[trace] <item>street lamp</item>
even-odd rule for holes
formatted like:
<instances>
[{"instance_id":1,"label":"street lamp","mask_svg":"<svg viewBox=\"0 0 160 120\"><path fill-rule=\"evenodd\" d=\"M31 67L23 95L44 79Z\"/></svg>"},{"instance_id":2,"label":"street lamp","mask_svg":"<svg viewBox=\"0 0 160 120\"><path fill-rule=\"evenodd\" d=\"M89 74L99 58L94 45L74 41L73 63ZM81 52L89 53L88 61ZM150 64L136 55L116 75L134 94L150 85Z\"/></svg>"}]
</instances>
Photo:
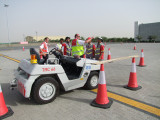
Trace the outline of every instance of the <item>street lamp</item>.
<instances>
[{"instance_id":1,"label":"street lamp","mask_svg":"<svg viewBox=\"0 0 160 120\"><path fill-rule=\"evenodd\" d=\"M38 41L37 36L37 35L38 34L36 30L36 41Z\"/></svg>"},{"instance_id":2,"label":"street lamp","mask_svg":"<svg viewBox=\"0 0 160 120\"><path fill-rule=\"evenodd\" d=\"M23 38L24 42L26 41L25 38L25 34L23 34Z\"/></svg>"},{"instance_id":3,"label":"street lamp","mask_svg":"<svg viewBox=\"0 0 160 120\"><path fill-rule=\"evenodd\" d=\"M6 7L6 13L7 25L8 35L8 39L9 45L10 47L10 42L9 35L9 31L8 18L7 11L7 7L9 7L9 5L5 4L4 3L4 7Z\"/></svg>"}]
</instances>

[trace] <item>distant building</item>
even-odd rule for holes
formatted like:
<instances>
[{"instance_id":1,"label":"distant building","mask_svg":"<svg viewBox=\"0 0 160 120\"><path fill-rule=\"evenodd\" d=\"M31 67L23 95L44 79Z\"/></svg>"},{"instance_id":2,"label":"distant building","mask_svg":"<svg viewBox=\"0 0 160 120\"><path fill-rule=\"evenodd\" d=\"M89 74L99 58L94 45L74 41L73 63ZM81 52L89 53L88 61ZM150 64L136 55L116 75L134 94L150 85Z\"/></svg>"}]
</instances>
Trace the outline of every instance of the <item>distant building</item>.
<instances>
[{"instance_id":1,"label":"distant building","mask_svg":"<svg viewBox=\"0 0 160 120\"><path fill-rule=\"evenodd\" d=\"M140 41L148 41L152 40L160 42L160 22L153 23L139 24L139 26L137 21L135 22L134 33L134 40L137 41L138 41L137 36L140 38Z\"/></svg>"},{"instance_id":2,"label":"distant building","mask_svg":"<svg viewBox=\"0 0 160 120\"><path fill-rule=\"evenodd\" d=\"M26 39L26 41L30 42L39 41L43 41L45 37L47 37L51 40L60 40L60 38L66 39L65 38L65 36L27 36Z\"/></svg>"},{"instance_id":3,"label":"distant building","mask_svg":"<svg viewBox=\"0 0 160 120\"><path fill-rule=\"evenodd\" d=\"M134 25L134 40L137 41L139 40L137 38L139 30L137 29L139 29L138 26L138 21L136 21Z\"/></svg>"}]
</instances>

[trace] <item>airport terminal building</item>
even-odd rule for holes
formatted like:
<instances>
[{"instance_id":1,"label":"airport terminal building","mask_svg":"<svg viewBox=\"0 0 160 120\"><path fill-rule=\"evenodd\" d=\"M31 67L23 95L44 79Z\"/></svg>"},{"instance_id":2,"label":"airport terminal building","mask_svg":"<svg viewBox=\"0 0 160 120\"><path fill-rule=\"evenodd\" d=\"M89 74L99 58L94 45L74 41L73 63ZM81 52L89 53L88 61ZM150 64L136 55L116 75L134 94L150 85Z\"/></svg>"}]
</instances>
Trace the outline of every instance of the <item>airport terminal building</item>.
<instances>
[{"instance_id":1,"label":"airport terminal building","mask_svg":"<svg viewBox=\"0 0 160 120\"><path fill-rule=\"evenodd\" d=\"M143 24L138 24L138 21L136 21L135 24L134 33L135 31L134 36L134 40L137 41L145 41L143 42L151 41L160 42L160 22L152 23L147 23L145 24L141 23Z\"/></svg>"}]
</instances>

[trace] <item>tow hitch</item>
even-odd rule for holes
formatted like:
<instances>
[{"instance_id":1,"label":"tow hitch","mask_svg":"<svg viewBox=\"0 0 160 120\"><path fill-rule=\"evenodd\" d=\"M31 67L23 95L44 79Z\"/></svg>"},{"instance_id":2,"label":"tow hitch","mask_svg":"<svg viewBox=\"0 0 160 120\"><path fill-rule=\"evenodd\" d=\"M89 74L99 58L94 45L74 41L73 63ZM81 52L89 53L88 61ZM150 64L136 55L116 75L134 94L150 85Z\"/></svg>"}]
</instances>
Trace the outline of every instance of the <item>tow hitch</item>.
<instances>
[{"instance_id":1,"label":"tow hitch","mask_svg":"<svg viewBox=\"0 0 160 120\"><path fill-rule=\"evenodd\" d=\"M10 89L13 90L16 88L17 88L17 80L15 79L11 81L10 84Z\"/></svg>"}]
</instances>

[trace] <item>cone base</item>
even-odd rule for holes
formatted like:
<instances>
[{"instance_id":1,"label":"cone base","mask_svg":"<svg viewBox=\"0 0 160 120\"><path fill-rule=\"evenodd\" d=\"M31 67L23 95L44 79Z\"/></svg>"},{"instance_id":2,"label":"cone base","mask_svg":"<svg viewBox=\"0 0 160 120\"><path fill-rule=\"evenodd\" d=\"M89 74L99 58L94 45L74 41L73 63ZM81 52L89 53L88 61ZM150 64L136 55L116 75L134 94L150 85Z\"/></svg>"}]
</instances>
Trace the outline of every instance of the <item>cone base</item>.
<instances>
[{"instance_id":1,"label":"cone base","mask_svg":"<svg viewBox=\"0 0 160 120\"><path fill-rule=\"evenodd\" d=\"M0 115L0 120L8 117L12 115L14 114L12 113L14 113L10 107L6 107L8 108L8 112L5 114L1 116Z\"/></svg>"},{"instance_id":2,"label":"cone base","mask_svg":"<svg viewBox=\"0 0 160 120\"><path fill-rule=\"evenodd\" d=\"M132 87L130 87L127 85L125 86L124 87L124 88L135 91L141 89L143 87L139 86L134 88Z\"/></svg>"},{"instance_id":3,"label":"cone base","mask_svg":"<svg viewBox=\"0 0 160 120\"><path fill-rule=\"evenodd\" d=\"M136 65L139 67L146 67L148 65Z\"/></svg>"},{"instance_id":4,"label":"cone base","mask_svg":"<svg viewBox=\"0 0 160 120\"><path fill-rule=\"evenodd\" d=\"M91 106L102 108L106 109L111 107L111 106L113 102L113 100L109 98L107 99L109 99L109 103L105 104L100 104L96 103L96 99L93 100L91 104Z\"/></svg>"}]
</instances>

